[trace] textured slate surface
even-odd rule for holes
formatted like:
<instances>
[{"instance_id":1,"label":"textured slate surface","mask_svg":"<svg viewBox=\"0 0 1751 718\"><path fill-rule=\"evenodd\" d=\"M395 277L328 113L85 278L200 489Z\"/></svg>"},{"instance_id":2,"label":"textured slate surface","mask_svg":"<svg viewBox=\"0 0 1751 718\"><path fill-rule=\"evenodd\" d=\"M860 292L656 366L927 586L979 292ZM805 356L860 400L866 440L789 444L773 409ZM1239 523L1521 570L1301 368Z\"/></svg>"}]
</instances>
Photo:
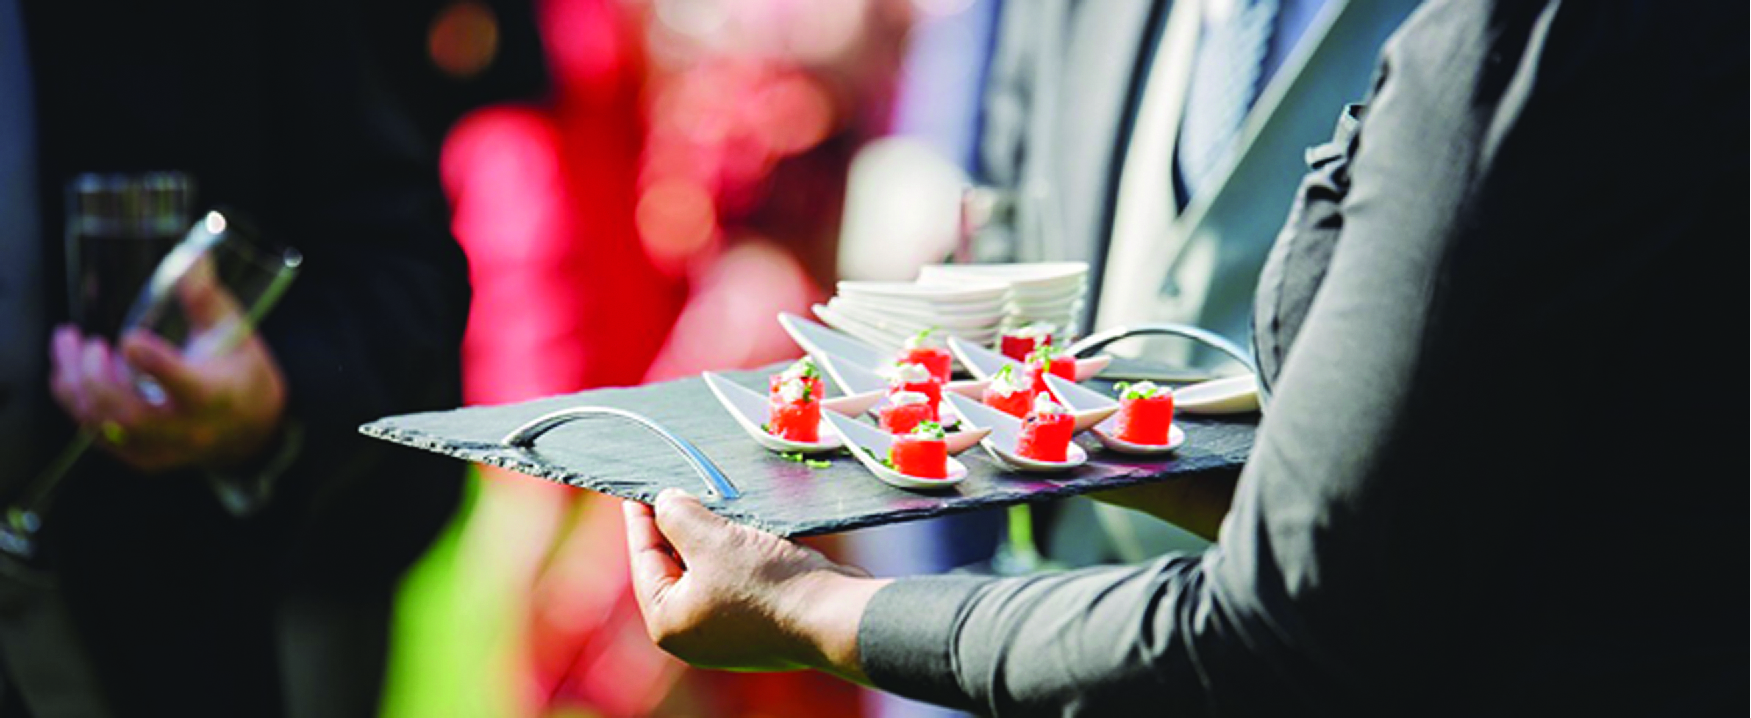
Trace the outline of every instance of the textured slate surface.
<instances>
[{"instance_id":1,"label":"textured slate surface","mask_svg":"<svg viewBox=\"0 0 1751 718\"><path fill-rule=\"evenodd\" d=\"M978 446L958 457L970 468L968 480L942 491L912 492L883 484L847 453L822 455L832 466L818 469L788 461L759 447L739 428L698 377L634 388L596 390L514 404L388 417L360 427L366 435L648 504L664 487L681 487L700 497L712 510L734 521L788 537L823 534L953 513L1039 501L1103 489L1238 469L1251 449L1257 415L1234 418L1176 417L1190 438L1180 450L1163 458L1129 457L1108 452L1090 435L1076 439L1090 452L1091 462L1069 473L1046 475L1006 472ZM743 496L730 501L716 497L682 457L648 429L618 419L594 418L563 425L542 436L533 449L506 448L496 442L522 423L555 410L582 405L611 406L642 413L695 444L725 472ZM767 371L727 373L744 386L763 391Z\"/></svg>"}]
</instances>

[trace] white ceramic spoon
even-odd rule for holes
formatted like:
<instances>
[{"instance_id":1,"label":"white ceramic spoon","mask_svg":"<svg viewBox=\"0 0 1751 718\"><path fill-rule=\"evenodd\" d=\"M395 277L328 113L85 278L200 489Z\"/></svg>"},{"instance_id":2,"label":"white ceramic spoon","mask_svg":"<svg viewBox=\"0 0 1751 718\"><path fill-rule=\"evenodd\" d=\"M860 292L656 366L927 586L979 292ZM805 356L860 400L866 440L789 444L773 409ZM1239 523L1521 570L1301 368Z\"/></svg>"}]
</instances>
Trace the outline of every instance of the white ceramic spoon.
<instances>
[{"instance_id":1,"label":"white ceramic spoon","mask_svg":"<svg viewBox=\"0 0 1751 718\"><path fill-rule=\"evenodd\" d=\"M980 428L963 425L957 431L947 432L945 442L948 453L952 456L956 456L977 445L990 434L991 430L987 428Z\"/></svg>"},{"instance_id":2,"label":"white ceramic spoon","mask_svg":"<svg viewBox=\"0 0 1751 718\"><path fill-rule=\"evenodd\" d=\"M1119 410L1119 401L1090 389L1067 382L1060 377L1048 376L1046 382L1073 413L1101 408L1110 409L1101 420L1090 427L1097 439L1109 449L1122 453L1137 455L1157 455L1173 451L1183 444L1188 436L1177 424L1170 425L1168 443L1163 445L1136 444L1116 438L1116 419L1112 415ZM1177 390L1174 394L1177 411L1179 396Z\"/></svg>"},{"instance_id":3,"label":"white ceramic spoon","mask_svg":"<svg viewBox=\"0 0 1751 718\"><path fill-rule=\"evenodd\" d=\"M1015 367L1014 371L1022 371L1026 366L1022 363L983 346L954 337L950 337L947 342L951 352L973 375L981 379L991 379L1004 365L1011 365ZM1076 359L1076 381L1080 382L1095 377L1111 363L1113 357L1103 354L1088 358Z\"/></svg>"},{"instance_id":4,"label":"white ceramic spoon","mask_svg":"<svg viewBox=\"0 0 1751 718\"><path fill-rule=\"evenodd\" d=\"M823 409L834 411L850 416L856 416L870 410L885 398L886 393L885 388L858 393L846 392L843 383L836 382L840 388L841 396L826 398L821 401ZM760 392L750 390L713 373L706 372L715 376L716 380L756 394ZM824 371L826 367L818 367Z\"/></svg>"},{"instance_id":5,"label":"white ceramic spoon","mask_svg":"<svg viewBox=\"0 0 1751 718\"><path fill-rule=\"evenodd\" d=\"M823 409L849 416L857 416L869 410L884 398L885 392L867 392L866 393L836 397L822 400Z\"/></svg>"},{"instance_id":6,"label":"white ceramic spoon","mask_svg":"<svg viewBox=\"0 0 1751 718\"><path fill-rule=\"evenodd\" d=\"M781 312L778 317L779 323L797 344L808 353L816 357L831 356L841 359L841 364L854 365L873 373L878 368L892 364L896 356L895 352L880 348L873 344L840 331L795 314ZM966 341L950 336L951 341Z\"/></svg>"},{"instance_id":7,"label":"white ceramic spoon","mask_svg":"<svg viewBox=\"0 0 1751 718\"><path fill-rule=\"evenodd\" d=\"M1090 430L1116 413L1119 408L1118 404L1092 389L1065 380L1055 375L1048 375L1046 379L1048 386L1075 420L1075 432L1079 433Z\"/></svg>"},{"instance_id":8,"label":"white ceramic spoon","mask_svg":"<svg viewBox=\"0 0 1751 718\"><path fill-rule=\"evenodd\" d=\"M771 434L760 426L768 419L768 400L766 396L735 383L722 376L712 372L705 372L702 376L709 389L740 426L761 446L775 452L813 454L837 450L845 444L830 424L822 426L819 435L820 440L816 442L798 442ZM823 418L832 413L823 411Z\"/></svg>"},{"instance_id":9,"label":"white ceramic spoon","mask_svg":"<svg viewBox=\"0 0 1751 718\"><path fill-rule=\"evenodd\" d=\"M946 478L915 477L895 471L883 463L894 441L894 437L873 427L861 423L849 417L836 414L823 414L823 418L834 427L837 432L846 439L846 444L855 458L885 483L904 489L919 490L935 490L951 487L966 479L968 472L966 466L953 457L947 459Z\"/></svg>"},{"instance_id":10,"label":"white ceramic spoon","mask_svg":"<svg viewBox=\"0 0 1751 718\"><path fill-rule=\"evenodd\" d=\"M1120 453L1143 456L1151 456L1169 453L1179 448L1186 441L1187 436L1183 429L1177 424L1170 425L1168 443L1163 445L1136 444L1119 439L1115 434L1116 426L1114 421L1107 421L1093 430L1094 436L1108 449Z\"/></svg>"},{"instance_id":11,"label":"white ceramic spoon","mask_svg":"<svg viewBox=\"0 0 1751 718\"><path fill-rule=\"evenodd\" d=\"M1242 414L1259 411L1257 378L1249 373L1236 376L1220 378L1189 385L1176 389L1174 393L1176 411L1183 411L1189 414L1218 415Z\"/></svg>"},{"instance_id":12,"label":"white ceramic spoon","mask_svg":"<svg viewBox=\"0 0 1751 718\"><path fill-rule=\"evenodd\" d=\"M798 345L811 355L817 356L830 355L845 358L848 362L871 369L892 361L892 354L881 349L798 315L782 311L778 317L779 323Z\"/></svg>"},{"instance_id":13,"label":"white ceramic spoon","mask_svg":"<svg viewBox=\"0 0 1751 718\"><path fill-rule=\"evenodd\" d=\"M834 450L843 446L842 439L830 425L823 426L820 433L821 441L813 443L794 441L770 434L759 426L766 420L768 409L768 398L713 372L705 372L702 376L713 393L743 428L763 447L782 453L820 453ZM826 399L822 401L824 419L830 411L850 418L860 415L884 397L880 393ZM949 454L958 455L976 445L988 434L990 430L964 430L948 433L946 442Z\"/></svg>"},{"instance_id":14,"label":"white ceramic spoon","mask_svg":"<svg viewBox=\"0 0 1751 718\"><path fill-rule=\"evenodd\" d=\"M873 414L879 412L887 403L888 380L872 370L832 354L821 354L814 357L817 363L835 382L846 395L857 396L876 394L876 399L865 409ZM985 380L950 381L944 388L944 395L955 394L976 398L982 397L983 392L989 382ZM946 403L938 409L943 426L952 426L958 423L958 417Z\"/></svg>"},{"instance_id":15,"label":"white ceramic spoon","mask_svg":"<svg viewBox=\"0 0 1751 718\"><path fill-rule=\"evenodd\" d=\"M886 393L887 386L886 380L853 360L843 358L839 355L828 352L811 352L811 356L820 370L834 383L844 395L857 395L872 392Z\"/></svg>"},{"instance_id":16,"label":"white ceramic spoon","mask_svg":"<svg viewBox=\"0 0 1751 718\"><path fill-rule=\"evenodd\" d=\"M1061 472L1083 465L1088 459L1087 452L1073 441L1067 448L1066 461L1060 462L1043 461L1023 456L1016 452L1021 432L1022 422L1009 414L993 409L959 394L945 397L961 414L968 426L989 429L991 433L980 443L990 455L1000 463L1014 470L1026 472Z\"/></svg>"},{"instance_id":17,"label":"white ceramic spoon","mask_svg":"<svg viewBox=\"0 0 1751 718\"><path fill-rule=\"evenodd\" d=\"M812 306L815 315L832 328L871 345L884 349L890 357L902 346L908 334L883 329L872 324L843 314L825 305L816 304Z\"/></svg>"}]
</instances>

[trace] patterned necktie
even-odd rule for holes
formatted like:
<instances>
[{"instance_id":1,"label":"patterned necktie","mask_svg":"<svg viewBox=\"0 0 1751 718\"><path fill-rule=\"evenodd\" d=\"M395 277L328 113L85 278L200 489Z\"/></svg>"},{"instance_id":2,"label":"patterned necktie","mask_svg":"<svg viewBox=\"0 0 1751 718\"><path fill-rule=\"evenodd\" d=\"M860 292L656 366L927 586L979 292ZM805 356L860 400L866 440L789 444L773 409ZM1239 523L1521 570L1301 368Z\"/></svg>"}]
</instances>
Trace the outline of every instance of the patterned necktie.
<instances>
[{"instance_id":1,"label":"patterned necktie","mask_svg":"<svg viewBox=\"0 0 1751 718\"><path fill-rule=\"evenodd\" d=\"M1278 11L1278 0L1216 0L1207 1L1178 143L1177 163L1188 197L1195 196L1226 160L1247 114L1260 89L1261 77ZM1212 12L1212 5L1226 3L1228 12Z\"/></svg>"}]
</instances>

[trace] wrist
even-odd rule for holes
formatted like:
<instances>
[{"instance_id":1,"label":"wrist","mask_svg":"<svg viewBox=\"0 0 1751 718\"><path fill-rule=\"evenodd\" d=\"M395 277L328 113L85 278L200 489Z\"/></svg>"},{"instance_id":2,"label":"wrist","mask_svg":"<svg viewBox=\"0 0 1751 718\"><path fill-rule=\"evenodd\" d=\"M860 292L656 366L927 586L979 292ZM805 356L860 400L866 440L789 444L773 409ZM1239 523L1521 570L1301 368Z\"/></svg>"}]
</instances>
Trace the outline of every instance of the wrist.
<instances>
[{"instance_id":1,"label":"wrist","mask_svg":"<svg viewBox=\"0 0 1751 718\"><path fill-rule=\"evenodd\" d=\"M237 351L236 362L244 367L233 371L244 376L230 385L220 394L225 397L218 405L224 407L229 431L221 431L218 442L210 451L208 460L202 463L211 471L233 471L269 460L275 453L274 449L281 442L287 421L287 391L285 378L272 353L259 337L252 335Z\"/></svg>"},{"instance_id":2,"label":"wrist","mask_svg":"<svg viewBox=\"0 0 1751 718\"><path fill-rule=\"evenodd\" d=\"M231 430L219 435L204 459L197 463L208 471L226 473L249 473L269 462L276 453L276 448L283 443L284 432L282 423L277 416L243 420Z\"/></svg>"},{"instance_id":3,"label":"wrist","mask_svg":"<svg viewBox=\"0 0 1751 718\"><path fill-rule=\"evenodd\" d=\"M818 570L798 577L793 587L788 587L785 593L793 598L789 612L793 631L800 645L799 663L866 685L870 683L862 668L857 643L858 632L864 610L875 593L892 580L850 576L836 571Z\"/></svg>"}]
</instances>

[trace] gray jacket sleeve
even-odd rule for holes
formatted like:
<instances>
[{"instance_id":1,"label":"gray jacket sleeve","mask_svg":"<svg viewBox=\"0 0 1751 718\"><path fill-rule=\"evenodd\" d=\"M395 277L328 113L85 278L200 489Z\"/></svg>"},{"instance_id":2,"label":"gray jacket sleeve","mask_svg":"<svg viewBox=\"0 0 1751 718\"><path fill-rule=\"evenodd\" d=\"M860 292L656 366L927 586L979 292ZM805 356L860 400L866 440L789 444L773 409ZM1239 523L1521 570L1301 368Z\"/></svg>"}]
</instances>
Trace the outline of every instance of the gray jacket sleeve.
<instances>
[{"instance_id":1,"label":"gray jacket sleeve","mask_svg":"<svg viewBox=\"0 0 1751 718\"><path fill-rule=\"evenodd\" d=\"M1051 713L1106 715L1141 706L1159 706L1162 714L1203 713L1261 702L1304 703L1329 687L1344 652L1313 626L1333 626L1329 618L1352 618L1366 595L1351 590L1334 606L1321 599L1368 577L1336 562L1335 545L1353 543L1366 528L1350 523L1378 478L1373 458L1387 452L1415 363L1446 228L1465 183L1453 175L1468 164L1477 131L1465 92L1416 73L1414 65L1381 84L1365 121L1346 206L1364 208L1346 221L1327 276L1290 356L1217 545L1202 556L1170 556L1147 565L1006 580L935 578L899 581L877 594L863 618L859 636L865 669L879 687L994 714ZM1450 139L1423 163L1370 161L1373 152L1392 158L1412 147L1427 157L1423 139L1436 132ZM1485 46L1444 30L1449 52L1475 64ZM1400 52L1426 11L1387 45L1386 58ZM1431 103L1450 105L1445 112L1430 112Z\"/></svg>"},{"instance_id":2,"label":"gray jacket sleeve","mask_svg":"<svg viewBox=\"0 0 1751 718\"><path fill-rule=\"evenodd\" d=\"M1591 544L1629 511L1661 537L1689 536L1695 522L1674 518L1708 508L1625 481L1652 464L1647 454L1600 452L1614 434L1597 382L1626 374L1649 356L1622 342L1601 353L1591 346L1601 322L1645 317L1650 295L1668 309L1696 298L1683 276L1692 224L1665 218L1718 216L1721 211L1694 190L1669 194L1673 212L1596 212L1646 194L1610 175L1626 159L1595 151L1599 141L1647 116L1620 101L1620 83L1647 77L1732 85L1736 57L1674 73L1650 60L1693 46L1647 18L1627 22L1614 6L1462 2L1426 4L1389 41L1354 151L1335 252L1283 369L1218 544L1201 556L1173 556L1145 565L1009 579L937 577L899 580L877 593L864 614L858 635L864 669L879 688L988 714L1279 714L1291 710L1424 713L1402 701L1437 701L1442 709L1491 713L1515 696L1564 695L1603 702L1635 689L1664 690L1649 678L1680 656L1695 656L1702 631L1683 631L1709 601L1644 619L1638 608L1666 595L1665 581L1613 580L1631 556L1672 563L1671 553L1614 544L1611 556ZM1492 385L1541 396L1566 419L1500 411L1485 391ZM1634 157L1698 177L1703 153L1675 151ZM1706 94L1665 81L1638 84L1671 100L1665 112ZM1495 371L1510 359L1566 371L1523 380ZM1737 138L1738 112L1696 113L1682 114ZM1744 650L1727 645L1730 665L1742 666Z\"/></svg>"}]
</instances>

